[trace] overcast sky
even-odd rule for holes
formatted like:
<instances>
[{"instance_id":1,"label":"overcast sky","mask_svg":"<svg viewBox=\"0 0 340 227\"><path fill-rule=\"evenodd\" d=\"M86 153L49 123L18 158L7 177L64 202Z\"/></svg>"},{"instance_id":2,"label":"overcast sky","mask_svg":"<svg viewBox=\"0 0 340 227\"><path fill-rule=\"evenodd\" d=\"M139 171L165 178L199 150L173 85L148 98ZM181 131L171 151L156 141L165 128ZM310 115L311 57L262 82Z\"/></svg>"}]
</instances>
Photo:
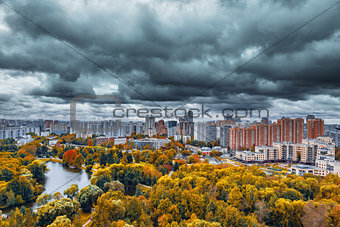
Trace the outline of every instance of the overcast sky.
<instances>
[{"instance_id":1,"label":"overcast sky","mask_svg":"<svg viewBox=\"0 0 340 227\"><path fill-rule=\"evenodd\" d=\"M325 119L327 123L340 121L340 4L330 10L275 47L225 79L220 81L226 75L265 49L333 4L336 0L247 0L194 0L146 0L140 1L113 0L6 0L8 4L59 38L67 46L0 3L0 118L36 118L68 120L70 99L82 95L114 95L120 103L132 106L178 106L190 102L186 107L204 104L218 111L222 108L269 108L271 117L275 119L282 116L303 117L307 114L314 114ZM82 114L97 119L111 117L114 104L101 100L79 104L78 111ZM75 52L74 48L82 53L87 59Z\"/></svg>"}]
</instances>

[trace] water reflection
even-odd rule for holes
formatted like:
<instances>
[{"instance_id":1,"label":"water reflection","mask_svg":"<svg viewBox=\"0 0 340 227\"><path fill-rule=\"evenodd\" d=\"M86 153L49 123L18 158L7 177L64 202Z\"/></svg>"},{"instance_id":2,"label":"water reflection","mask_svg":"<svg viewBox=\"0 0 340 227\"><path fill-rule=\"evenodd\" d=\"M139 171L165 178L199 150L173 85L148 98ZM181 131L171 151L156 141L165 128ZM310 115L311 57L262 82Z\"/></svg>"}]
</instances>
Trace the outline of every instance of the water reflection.
<instances>
[{"instance_id":1,"label":"water reflection","mask_svg":"<svg viewBox=\"0 0 340 227\"><path fill-rule=\"evenodd\" d=\"M79 191L90 184L91 173L87 173L86 171L77 169L68 168L64 166L58 162L47 162L46 164L49 170L46 174L44 185L44 189L43 193L51 194L52 193L58 192L62 193L73 184L78 184ZM30 208L30 207L34 209L38 208L35 202L29 202L24 205L25 207ZM15 210L16 207L10 207L12 208L1 209L4 214L8 214L11 210ZM20 204L19 208L23 205L21 205Z\"/></svg>"},{"instance_id":2,"label":"water reflection","mask_svg":"<svg viewBox=\"0 0 340 227\"><path fill-rule=\"evenodd\" d=\"M65 167L60 163L56 162L49 162L45 164L47 165L47 166L50 170L47 172L45 181L44 188L45 189L43 193L51 194L52 193L58 192L62 193L73 184L78 184L79 189L81 189L85 187L90 184L90 182L91 174L84 171L85 170L73 169Z\"/></svg>"}]
</instances>

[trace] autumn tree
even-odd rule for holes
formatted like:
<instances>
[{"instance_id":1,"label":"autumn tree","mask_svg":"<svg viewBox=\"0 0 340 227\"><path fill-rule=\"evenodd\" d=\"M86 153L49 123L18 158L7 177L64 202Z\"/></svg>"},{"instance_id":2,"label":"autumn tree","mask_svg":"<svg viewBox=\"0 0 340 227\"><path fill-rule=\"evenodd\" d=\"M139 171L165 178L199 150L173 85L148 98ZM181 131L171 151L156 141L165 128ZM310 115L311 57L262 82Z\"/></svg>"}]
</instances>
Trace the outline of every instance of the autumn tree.
<instances>
[{"instance_id":1,"label":"autumn tree","mask_svg":"<svg viewBox=\"0 0 340 227\"><path fill-rule=\"evenodd\" d=\"M36 204L40 206L47 204L52 198L52 195L46 193L42 193L44 194L39 195L36 201Z\"/></svg>"},{"instance_id":2,"label":"autumn tree","mask_svg":"<svg viewBox=\"0 0 340 227\"><path fill-rule=\"evenodd\" d=\"M76 159L78 155L78 152L75 150L68 150L68 151L64 153L63 158L63 163L67 165L68 166L74 166L75 162L76 164Z\"/></svg>"},{"instance_id":3,"label":"autumn tree","mask_svg":"<svg viewBox=\"0 0 340 227\"><path fill-rule=\"evenodd\" d=\"M53 223L47 226L48 227L61 227L59 226L68 227L73 227L72 222L66 215L62 215L64 216L59 216L55 219Z\"/></svg>"},{"instance_id":4,"label":"autumn tree","mask_svg":"<svg viewBox=\"0 0 340 227\"><path fill-rule=\"evenodd\" d=\"M120 191L124 193L125 192L125 188L124 184L120 183L122 182L116 181L110 181L112 182L107 182L105 183L103 188L104 192L106 192L110 190L115 191Z\"/></svg>"},{"instance_id":5,"label":"autumn tree","mask_svg":"<svg viewBox=\"0 0 340 227\"><path fill-rule=\"evenodd\" d=\"M15 226L26 227L33 227L36 222L36 216L29 208L21 209L16 208L12 214L10 215L8 219L4 220L3 221L1 216L0 219L0 226L9 227ZM0 213L1 215L1 211Z\"/></svg>"},{"instance_id":6,"label":"autumn tree","mask_svg":"<svg viewBox=\"0 0 340 227\"><path fill-rule=\"evenodd\" d=\"M47 171L48 170L46 165L45 162L38 160L34 160L29 166L28 164L28 168L33 175L34 178L38 180L42 180L45 179L45 174Z\"/></svg>"},{"instance_id":7,"label":"autumn tree","mask_svg":"<svg viewBox=\"0 0 340 227\"><path fill-rule=\"evenodd\" d=\"M37 221L36 225L39 226L45 226L50 224L59 216L61 216L66 215L68 219L73 220L74 217L78 211L79 207L79 203L68 198L63 198L61 199L50 202L38 209L37 215Z\"/></svg>"},{"instance_id":8,"label":"autumn tree","mask_svg":"<svg viewBox=\"0 0 340 227\"><path fill-rule=\"evenodd\" d=\"M77 194L79 189L77 184L72 184L69 188L64 191L64 195L68 196L66 197L69 198L73 199L73 197Z\"/></svg>"},{"instance_id":9,"label":"autumn tree","mask_svg":"<svg viewBox=\"0 0 340 227\"><path fill-rule=\"evenodd\" d=\"M110 192L108 192L99 197L97 203L95 207L95 212L94 212L92 221L94 226L106 226L115 221L117 221L121 219L124 219L126 211L125 207L123 206L123 202L120 200L116 200L110 196Z\"/></svg>"},{"instance_id":10,"label":"autumn tree","mask_svg":"<svg viewBox=\"0 0 340 227\"><path fill-rule=\"evenodd\" d=\"M96 203L97 199L103 192L98 186L90 184L90 185L82 189L79 193L79 197L78 199L82 209L86 212L92 211L91 210L91 209L94 203Z\"/></svg>"}]
</instances>

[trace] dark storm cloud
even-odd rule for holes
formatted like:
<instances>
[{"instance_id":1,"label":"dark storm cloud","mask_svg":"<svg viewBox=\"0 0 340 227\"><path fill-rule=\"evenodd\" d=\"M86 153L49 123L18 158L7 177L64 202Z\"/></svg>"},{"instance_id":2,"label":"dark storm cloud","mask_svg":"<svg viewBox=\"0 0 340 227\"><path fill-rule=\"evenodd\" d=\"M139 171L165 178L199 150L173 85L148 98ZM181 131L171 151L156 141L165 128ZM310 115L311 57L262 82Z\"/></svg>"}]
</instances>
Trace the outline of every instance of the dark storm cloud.
<instances>
[{"instance_id":1,"label":"dark storm cloud","mask_svg":"<svg viewBox=\"0 0 340 227\"><path fill-rule=\"evenodd\" d=\"M11 99L11 97L10 96L6 94L1 94L0 92L0 102L5 103L9 102Z\"/></svg>"},{"instance_id":2,"label":"dark storm cloud","mask_svg":"<svg viewBox=\"0 0 340 227\"><path fill-rule=\"evenodd\" d=\"M149 105L168 103L175 105L181 105L191 98L195 98L192 102L213 104L226 103L234 105L269 106L277 99L285 99L293 101L306 100L315 95L327 95L338 98L340 82L338 60L340 56L339 40L340 28L337 18L340 11L340 6L335 7L265 54L241 69L216 84L215 83L254 56L331 5L333 1L320 1L316 0L294 1L265 0L259 1L189 1L151 1L144 3L133 1L115 1L114 6L108 1L74 1L31 0L29 1L10 1L11 5L58 37L74 47L104 68L110 70L114 75L109 75L34 25L6 8L4 22L11 32L0 32L0 41L5 44L0 48L0 68L19 72L19 76L26 73L44 73L41 86L26 89L22 94L34 97L44 103L63 103L79 95L93 95L107 84L119 84L118 91L109 92L118 97L122 103L139 103ZM92 102L105 102L96 99Z\"/></svg>"},{"instance_id":3,"label":"dark storm cloud","mask_svg":"<svg viewBox=\"0 0 340 227\"><path fill-rule=\"evenodd\" d=\"M89 95L93 95L95 94L92 88L90 83L82 82L83 83L79 82L78 83L55 78L48 81L48 84L44 87L32 89L28 94L36 96L51 97L62 97L66 99L71 99L76 96L87 94Z\"/></svg>"}]
</instances>

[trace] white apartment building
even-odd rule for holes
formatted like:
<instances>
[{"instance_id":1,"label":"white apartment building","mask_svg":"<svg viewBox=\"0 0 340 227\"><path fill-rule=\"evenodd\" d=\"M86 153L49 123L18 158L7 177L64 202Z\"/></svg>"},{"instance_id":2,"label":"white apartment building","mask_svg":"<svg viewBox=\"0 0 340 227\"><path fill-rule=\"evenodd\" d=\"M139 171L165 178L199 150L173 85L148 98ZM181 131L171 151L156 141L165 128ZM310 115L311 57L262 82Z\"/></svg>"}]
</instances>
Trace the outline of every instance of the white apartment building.
<instances>
[{"instance_id":1,"label":"white apartment building","mask_svg":"<svg viewBox=\"0 0 340 227\"><path fill-rule=\"evenodd\" d=\"M123 144L125 144L127 140L127 138L114 138L114 145Z\"/></svg>"},{"instance_id":2,"label":"white apartment building","mask_svg":"<svg viewBox=\"0 0 340 227\"><path fill-rule=\"evenodd\" d=\"M263 155L263 160L260 161L272 161L279 160L280 158L278 150L278 148L274 146L256 146L255 149L255 153L262 153ZM262 158L262 155L261 156Z\"/></svg>"},{"instance_id":3,"label":"white apartment building","mask_svg":"<svg viewBox=\"0 0 340 227\"><path fill-rule=\"evenodd\" d=\"M158 149L165 146L165 144L169 143L171 141L168 139L163 139L149 138L145 138L147 139L133 140L135 146L139 149L143 148L144 146L149 145L150 148Z\"/></svg>"},{"instance_id":4,"label":"white apartment building","mask_svg":"<svg viewBox=\"0 0 340 227\"><path fill-rule=\"evenodd\" d=\"M173 126L173 127L168 128L168 132L167 136L169 137L173 137L173 136L177 135L177 126Z\"/></svg>"},{"instance_id":5,"label":"white apartment building","mask_svg":"<svg viewBox=\"0 0 340 227\"><path fill-rule=\"evenodd\" d=\"M200 141L204 141L204 142L206 141L207 133L207 123L205 122L195 122L194 125L194 140Z\"/></svg>"},{"instance_id":6,"label":"white apartment building","mask_svg":"<svg viewBox=\"0 0 340 227\"><path fill-rule=\"evenodd\" d=\"M27 127L23 126L21 127L9 127L1 129L0 130L0 140L10 138L15 138L13 139L20 138L25 138L27 133L32 132L38 135L40 135L40 128L38 127Z\"/></svg>"},{"instance_id":7,"label":"white apartment building","mask_svg":"<svg viewBox=\"0 0 340 227\"><path fill-rule=\"evenodd\" d=\"M315 165L317 167L322 169L326 171L326 174L332 173L334 174L338 174L340 177L340 161L336 161L335 159L328 156L320 156L320 159L317 159Z\"/></svg>"},{"instance_id":8,"label":"white apartment building","mask_svg":"<svg viewBox=\"0 0 340 227\"><path fill-rule=\"evenodd\" d=\"M298 165L293 165L290 169L291 173L296 175L303 176L305 174L313 174L319 176L326 176L328 172L323 169L319 168L315 166L309 165L300 164Z\"/></svg>"},{"instance_id":9,"label":"white apartment building","mask_svg":"<svg viewBox=\"0 0 340 227\"><path fill-rule=\"evenodd\" d=\"M249 151L236 151L235 153L235 157L239 160L246 162L261 162L265 161L265 153L262 151L255 152Z\"/></svg>"}]
</instances>

